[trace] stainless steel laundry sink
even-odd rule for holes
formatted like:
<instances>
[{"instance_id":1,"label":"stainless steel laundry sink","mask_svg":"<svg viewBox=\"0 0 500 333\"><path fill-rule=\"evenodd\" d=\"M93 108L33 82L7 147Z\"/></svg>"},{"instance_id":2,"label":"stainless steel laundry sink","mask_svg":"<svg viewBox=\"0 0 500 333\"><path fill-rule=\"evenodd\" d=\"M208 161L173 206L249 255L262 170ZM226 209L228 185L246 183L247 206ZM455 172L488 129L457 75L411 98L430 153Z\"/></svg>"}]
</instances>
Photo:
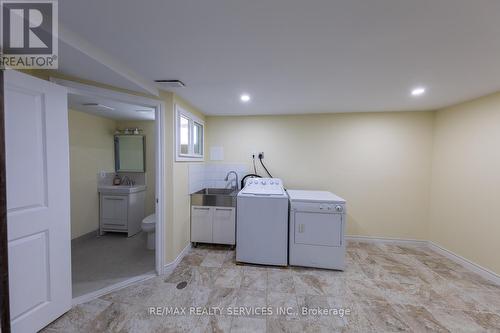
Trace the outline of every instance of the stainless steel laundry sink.
<instances>
[{"instance_id":1,"label":"stainless steel laundry sink","mask_svg":"<svg viewBox=\"0 0 500 333\"><path fill-rule=\"evenodd\" d=\"M236 207L236 196L238 192L237 190L233 189L209 188L205 188L191 194L191 206L206 206L229 207Z\"/></svg>"}]
</instances>

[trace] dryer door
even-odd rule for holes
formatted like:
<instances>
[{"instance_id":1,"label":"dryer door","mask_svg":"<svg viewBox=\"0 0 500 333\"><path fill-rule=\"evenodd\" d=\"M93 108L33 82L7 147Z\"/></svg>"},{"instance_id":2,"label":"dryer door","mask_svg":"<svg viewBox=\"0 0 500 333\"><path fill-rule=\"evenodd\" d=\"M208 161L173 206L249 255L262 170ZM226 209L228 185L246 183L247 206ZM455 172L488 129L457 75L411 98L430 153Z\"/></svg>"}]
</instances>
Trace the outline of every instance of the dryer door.
<instances>
[{"instance_id":1,"label":"dryer door","mask_svg":"<svg viewBox=\"0 0 500 333\"><path fill-rule=\"evenodd\" d=\"M342 223L343 215L334 213L324 213L305 211L294 211L293 215L294 221L294 229L295 243L298 244L310 245L331 246L338 247L342 245Z\"/></svg>"}]
</instances>

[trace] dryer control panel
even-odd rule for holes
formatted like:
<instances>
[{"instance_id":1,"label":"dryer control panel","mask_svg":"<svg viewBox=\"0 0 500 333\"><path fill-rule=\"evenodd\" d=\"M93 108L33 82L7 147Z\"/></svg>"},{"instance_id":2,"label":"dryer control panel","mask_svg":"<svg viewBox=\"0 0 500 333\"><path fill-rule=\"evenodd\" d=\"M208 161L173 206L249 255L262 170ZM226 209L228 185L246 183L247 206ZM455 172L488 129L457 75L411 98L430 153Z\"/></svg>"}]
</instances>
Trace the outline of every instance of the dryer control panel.
<instances>
[{"instance_id":1,"label":"dryer control panel","mask_svg":"<svg viewBox=\"0 0 500 333\"><path fill-rule=\"evenodd\" d=\"M342 213L343 211L343 207L342 205L326 203L322 203L324 204L319 204L319 210L322 211L330 211L338 213Z\"/></svg>"},{"instance_id":2,"label":"dryer control panel","mask_svg":"<svg viewBox=\"0 0 500 333\"><path fill-rule=\"evenodd\" d=\"M345 214L345 204L343 203L327 202L329 203L311 202L291 202L291 210L295 210L312 212L324 213L337 214Z\"/></svg>"}]
</instances>

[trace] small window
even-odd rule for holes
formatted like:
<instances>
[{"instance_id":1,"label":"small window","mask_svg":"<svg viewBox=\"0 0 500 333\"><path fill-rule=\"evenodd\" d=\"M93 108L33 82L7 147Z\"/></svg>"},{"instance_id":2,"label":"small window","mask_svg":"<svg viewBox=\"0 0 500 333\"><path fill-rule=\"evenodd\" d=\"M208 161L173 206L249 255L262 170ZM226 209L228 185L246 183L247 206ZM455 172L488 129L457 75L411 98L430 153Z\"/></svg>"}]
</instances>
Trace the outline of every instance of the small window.
<instances>
[{"instance_id":1,"label":"small window","mask_svg":"<svg viewBox=\"0 0 500 333\"><path fill-rule=\"evenodd\" d=\"M183 116L180 116L180 123L179 127L180 137L180 154L185 155L189 154L189 119Z\"/></svg>"},{"instance_id":2,"label":"small window","mask_svg":"<svg viewBox=\"0 0 500 333\"><path fill-rule=\"evenodd\" d=\"M195 155L203 155L203 125L200 124L194 121L193 126L193 150Z\"/></svg>"},{"instance_id":3,"label":"small window","mask_svg":"<svg viewBox=\"0 0 500 333\"><path fill-rule=\"evenodd\" d=\"M195 161L204 159L204 123L195 116L176 105L176 161Z\"/></svg>"}]
</instances>

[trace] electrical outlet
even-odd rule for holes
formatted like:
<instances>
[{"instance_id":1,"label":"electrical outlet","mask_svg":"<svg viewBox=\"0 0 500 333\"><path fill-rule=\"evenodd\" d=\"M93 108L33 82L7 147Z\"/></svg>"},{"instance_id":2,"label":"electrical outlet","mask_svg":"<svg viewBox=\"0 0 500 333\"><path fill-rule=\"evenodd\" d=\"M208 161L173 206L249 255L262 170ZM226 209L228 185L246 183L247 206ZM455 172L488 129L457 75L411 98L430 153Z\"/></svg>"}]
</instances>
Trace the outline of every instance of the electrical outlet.
<instances>
[{"instance_id":1,"label":"electrical outlet","mask_svg":"<svg viewBox=\"0 0 500 333\"><path fill-rule=\"evenodd\" d=\"M259 152L258 155L259 160L260 159L264 159L264 152Z\"/></svg>"}]
</instances>

